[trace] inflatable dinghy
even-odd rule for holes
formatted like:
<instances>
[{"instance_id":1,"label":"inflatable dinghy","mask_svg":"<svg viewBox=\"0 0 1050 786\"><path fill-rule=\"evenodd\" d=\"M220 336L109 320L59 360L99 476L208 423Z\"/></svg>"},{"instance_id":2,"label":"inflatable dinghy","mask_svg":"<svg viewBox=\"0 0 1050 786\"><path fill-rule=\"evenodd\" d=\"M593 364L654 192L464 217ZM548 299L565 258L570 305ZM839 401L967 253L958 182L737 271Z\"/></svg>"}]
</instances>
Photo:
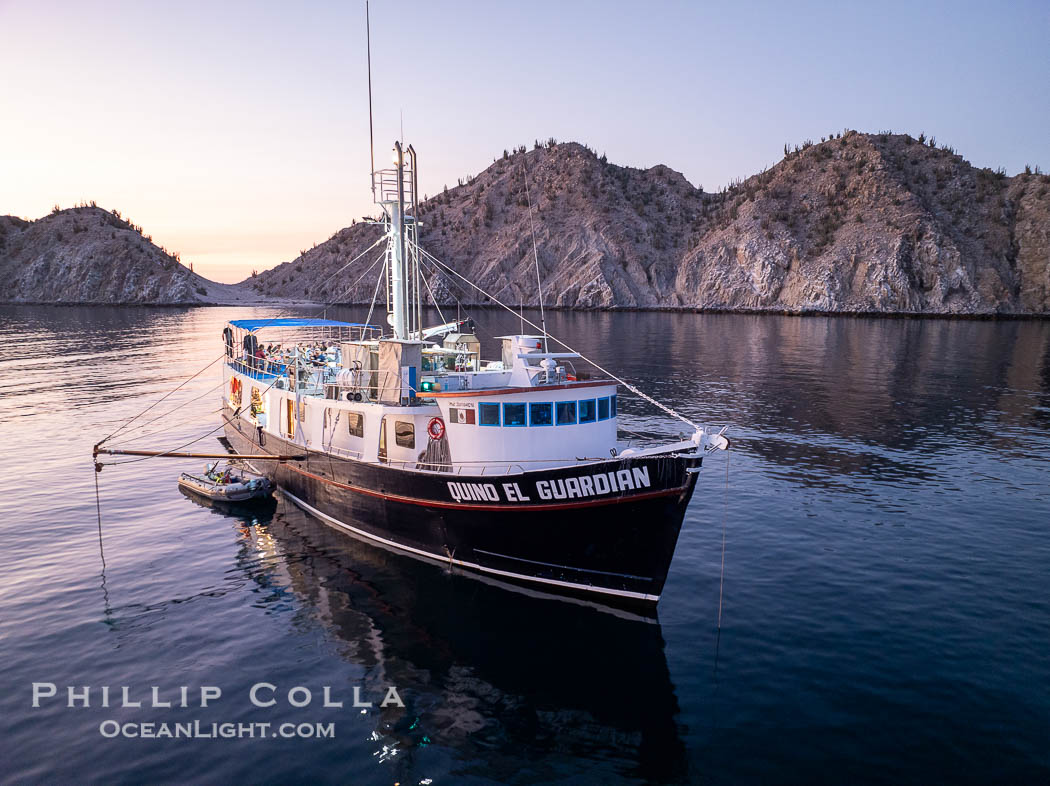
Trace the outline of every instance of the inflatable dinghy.
<instances>
[{"instance_id":1,"label":"inflatable dinghy","mask_svg":"<svg viewBox=\"0 0 1050 786\"><path fill-rule=\"evenodd\" d=\"M181 488L214 501L227 502L246 502L268 498L272 492L272 486L269 480L262 475L241 467L228 466L223 470L216 462L205 466L204 474L198 475L182 472L177 483Z\"/></svg>"}]
</instances>

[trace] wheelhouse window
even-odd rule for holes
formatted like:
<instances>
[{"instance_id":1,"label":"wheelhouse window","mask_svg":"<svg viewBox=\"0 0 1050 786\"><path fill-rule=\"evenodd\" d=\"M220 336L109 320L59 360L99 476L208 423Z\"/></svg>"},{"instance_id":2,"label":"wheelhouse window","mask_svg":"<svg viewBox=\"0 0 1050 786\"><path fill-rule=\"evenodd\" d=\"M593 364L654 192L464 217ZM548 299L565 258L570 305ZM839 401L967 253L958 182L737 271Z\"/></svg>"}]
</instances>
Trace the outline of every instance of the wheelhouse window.
<instances>
[{"instance_id":1,"label":"wheelhouse window","mask_svg":"<svg viewBox=\"0 0 1050 786\"><path fill-rule=\"evenodd\" d=\"M553 404L549 402L541 402L539 403L531 403L529 416L530 422L530 426L548 426L553 425Z\"/></svg>"},{"instance_id":2,"label":"wheelhouse window","mask_svg":"<svg viewBox=\"0 0 1050 786\"><path fill-rule=\"evenodd\" d=\"M414 423L410 421L395 421L395 441L398 446L415 449Z\"/></svg>"},{"instance_id":3,"label":"wheelhouse window","mask_svg":"<svg viewBox=\"0 0 1050 786\"><path fill-rule=\"evenodd\" d=\"M572 425L577 423L577 402L572 401L566 402L557 402L555 408L557 425Z\"/></svg>"},{"instance_id":4,"label":"wheelhouse window","mask_svg":"<svg viewBox=\"0 0 1050 786\"><path fill-rule=\"evenodd\" d=\"M479 424L482 426L501 426L500 411L500 405L497 403L479 403Z\"/></svg>"},{"instance_id":5,"label":"wheelhouse window","mask_svg":"<svg viewBox=\"0 0 1050 786\"><path fill-rule=\"evenodd\" d=\"M579 423L591 423L596 421L596 402L593 398L588 400L579 400L578 406Z\"/></svg>"},{"instance_id":6,"label":"wheelhouse window","mask_svg":"<svg viewBox=\"0 0 1050 786\"><path fill-rule=\"evenodd\" d=\"M605 420L610 418L610 405L609 398L601 398L597 400L598 410L598 420Z\"/></svg>"},{"instance_id":7,"label":"wheelhouse window","mask_svg":"<svg viewBox=\"0 0 1050 786\"><path fill-rule=\"evenodd\" d=\"M527 425L526 420L526 403L503 403L503 422L504 426L513 427L522 427Z\"/></svg>"},{"instance_id":8,"label":"wheelhouse window","mask_svg":"<svg viewBox=\"0 0 1050 786\"><path fill-rule=\"evenodd\" d=\"M617 395L610 396L610 417L617 417Z\"/></svg>"},{"instance_id":9,"label":"wheelhouse window","mask_svg":"<svg viewBox=\"0 0 1050 786\"><path fill-rule=\"evenodd\" d=\"M364 421L363 414L358 412L346 412L349 435L353 437L364 437Z\"/></svg>"}]
</instances>

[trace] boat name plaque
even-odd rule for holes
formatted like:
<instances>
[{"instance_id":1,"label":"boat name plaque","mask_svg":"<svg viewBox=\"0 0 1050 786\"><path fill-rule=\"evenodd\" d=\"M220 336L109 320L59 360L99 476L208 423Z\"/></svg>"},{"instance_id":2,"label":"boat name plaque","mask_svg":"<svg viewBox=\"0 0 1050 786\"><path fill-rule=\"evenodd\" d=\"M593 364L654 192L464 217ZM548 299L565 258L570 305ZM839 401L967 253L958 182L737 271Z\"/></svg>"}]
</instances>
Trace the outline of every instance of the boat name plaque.
<instances>
[{"instance_id":1,"label":"boat name plaque","mask_svg":"<svg viewBox=\"0 0 1050 786\"><path fill-rule=\"evenodd\" d=\"M547 480L537 480L527 484L527 491L518 483L485 483L447 482L450 497L456 502L496 502L523 503L538 500L545 501L594 497L620 492L651 488L648 466L629 469Z\"/></svg>"}]
</instances>

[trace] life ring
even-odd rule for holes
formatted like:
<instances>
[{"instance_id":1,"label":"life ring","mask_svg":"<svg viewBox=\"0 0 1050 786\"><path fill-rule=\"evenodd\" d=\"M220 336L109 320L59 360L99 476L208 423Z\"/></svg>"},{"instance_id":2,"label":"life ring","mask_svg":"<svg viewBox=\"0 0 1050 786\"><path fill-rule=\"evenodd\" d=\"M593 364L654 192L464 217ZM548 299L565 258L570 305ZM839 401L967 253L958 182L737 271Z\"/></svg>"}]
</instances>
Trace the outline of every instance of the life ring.
<instances>
[{"instance_id":1,"label":"life ring","mask_svg":"<svg viewBox=\"0 0 1050 786\"><path fill-rule=\"evenodd\" d=\"M431 440L437 441L442 439L445 435L445 425L443 421L440 417L433 417L429 422L427 428L427 433Z\"/></svg>"}]
</instances>

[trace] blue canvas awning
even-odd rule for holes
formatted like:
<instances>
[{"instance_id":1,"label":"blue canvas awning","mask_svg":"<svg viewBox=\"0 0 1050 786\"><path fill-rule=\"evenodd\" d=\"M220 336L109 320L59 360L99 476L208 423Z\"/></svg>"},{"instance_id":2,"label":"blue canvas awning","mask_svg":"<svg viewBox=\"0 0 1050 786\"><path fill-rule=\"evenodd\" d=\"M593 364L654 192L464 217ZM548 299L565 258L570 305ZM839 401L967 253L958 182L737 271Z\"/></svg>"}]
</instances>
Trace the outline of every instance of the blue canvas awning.
<instances>
[{"instance_id":1,"label":"blue canvas awning","mask_svg":"<svg viewBox=\"0 0 1050 786\"><path fill-rule=\"evenodd\" d=\"M247 319L231 320L229 324L234 327L251 331L271 327L338 327L379 329L375 326L362 323L350 323L323 319L303 318L262 318L260 319Z\"/></svg>"}]
</instances>

